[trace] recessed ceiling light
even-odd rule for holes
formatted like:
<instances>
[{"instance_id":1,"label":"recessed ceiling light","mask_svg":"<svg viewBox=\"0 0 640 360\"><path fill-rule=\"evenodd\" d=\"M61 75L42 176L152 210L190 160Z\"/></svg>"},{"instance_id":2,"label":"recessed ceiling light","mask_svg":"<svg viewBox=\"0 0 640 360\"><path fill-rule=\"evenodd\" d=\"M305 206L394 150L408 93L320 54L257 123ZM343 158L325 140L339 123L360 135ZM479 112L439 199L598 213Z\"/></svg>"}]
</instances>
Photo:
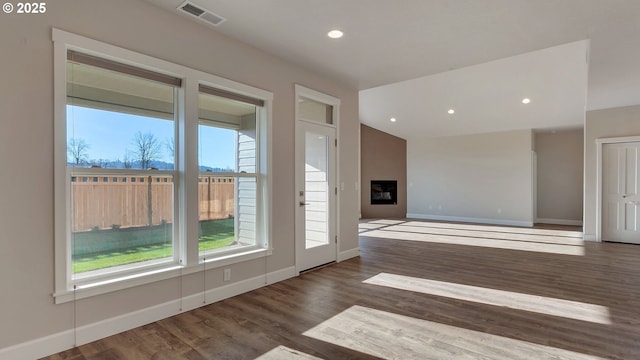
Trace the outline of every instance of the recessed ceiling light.
<instances>
[{"instance_id":1,"label":"recessed ceiling light","mask_svg":"<svg viewBox=\"0 0 640 360\"><path fill-rule=\"evenodd\" d=\"M448 112L448 114L452 115L453 113L454 115L455 111L454 109L449 109Z\"/></svg>"},{"instance_id":2,"label":"recessed ceiling light","mask_svg":"<svg viewBox=\"0 0 640 360\"><path fill-rule=\"evenodd\" d=\"M528 98L524 98L522 101L523 104L528 104L532 101Z\"/></svg>"},{"instance_id":3,"label":"recessed ceiling light","mask_svg":"<svg viewBox=\"0 0 640 360\"><path fill-rule=\"evenodd\" d=\"M397 121L396 118L390 118L391 123L392 122L396 122Z\"/></svg>"},{"instance_id":4,"label":"recessed ceiling light","mask_svg":"<svg viewBox=\"0 0 640 360\"><path fill-rule=\"evenodd\" d=\"M337 30L332 30L328 32L327 36L333 39L337 39L343 37L343 35L344 35L342 31L335 29Z\"/></svg>"}]
</instances>

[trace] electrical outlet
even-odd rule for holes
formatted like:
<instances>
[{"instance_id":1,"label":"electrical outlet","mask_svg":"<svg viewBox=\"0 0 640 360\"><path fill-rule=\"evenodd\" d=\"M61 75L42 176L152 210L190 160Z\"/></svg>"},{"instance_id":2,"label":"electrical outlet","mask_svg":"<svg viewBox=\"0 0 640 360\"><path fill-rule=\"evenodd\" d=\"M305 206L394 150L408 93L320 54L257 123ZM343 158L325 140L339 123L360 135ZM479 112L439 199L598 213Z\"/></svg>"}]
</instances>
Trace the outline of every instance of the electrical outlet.
<instances>
[{"instance_id":1,"label":"electrical outlet","mask_svg":"<svg viewBox=\"0 0 640 360\"><path fill-rule=\"evenodd\" d=\"M223 281L230 281L231 275L231 269L229 268L225 269L224 268L223 277Z\"/></svg>"}]
</instances>

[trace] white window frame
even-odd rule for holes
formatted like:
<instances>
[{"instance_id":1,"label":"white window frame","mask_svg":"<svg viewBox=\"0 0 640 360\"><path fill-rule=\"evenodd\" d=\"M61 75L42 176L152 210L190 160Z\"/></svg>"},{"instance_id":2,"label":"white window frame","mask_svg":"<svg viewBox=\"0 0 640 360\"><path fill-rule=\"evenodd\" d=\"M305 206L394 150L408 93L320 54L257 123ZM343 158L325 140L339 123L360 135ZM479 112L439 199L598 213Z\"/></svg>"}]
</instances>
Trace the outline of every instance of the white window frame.
<instances>
[{"instance_id":1,"label":"white window frame","mask_svg":"<svg viewBox=\"0 0 640 360\"><path fill-rule=\"evenodd\" d=\"M265 124L266 113L265 107L255 106L256 130L256 146L255 172L251 173L247 173L238 171L230 172L214 172L200 171L198 176L215 178L220 177L230 177L234 178L234 195L236 202L234 207L235 211L234 218L235 238L237 241L239 234L239 215L238 189L237 185L240 178L251 178L255 179L256 185L256 210L263 207L265 188L263 184L266 181L262 175L267 168L261 165L267 160L262 153L267 150L263 148L264 139L263 132L267 131ZM259 239L259 234L263 232L263 228L268 222L256 213L255 244L247 246L239 246L239 245L199 252L199 260L207 264L207 269L211 266L217 267L216 264L220 259L248 252L252 252L262 249L267 249L271 252L270 246L266 238ZM229 90L212 83L201 82L201 84L211 88L227 91ZM224 124L220 124L219 128L226 128ZM236 171L239 165L235 163ZM237 134L236 136L236 144L238 143Z\"/></svg>"},{"instance_id":2,"label":"white window frame","mask_svg":"<svg viewBox=\"0 0 640 360\"><path fill-rule=\"evenodd\" d=\"M213 268L271 255L270 197L272 186L271 173L267 170L271 160L271 123L273 93L200 71L53 28L52 35L54 46L54 206L55 272L54 297L57 304L202 271ZM174 183L174 261L159 262L149 266L132 268L117 272L106 271L97 273L92 276L77 276L74 280L71 273L70 208L70 185L67 168L66 89L66 63L68 49L169 75L182 79L182 87L176 91L176 129L175 145L176 151L175 168L171 173ZM264 100L264 107L257 107L260 118L255 120L260 134L258 167L256 171L258 216L258 222L255 247L240 249L236 252L223 252L207 255L207 265L203 262L198 250L198 177L198 86L201 82L224 90ZM164 175L166 171L126 169L127 174L142 172L146 175ZM86 169L79 172L103 173L98 169Z\"/></svg>"}]
</instances>

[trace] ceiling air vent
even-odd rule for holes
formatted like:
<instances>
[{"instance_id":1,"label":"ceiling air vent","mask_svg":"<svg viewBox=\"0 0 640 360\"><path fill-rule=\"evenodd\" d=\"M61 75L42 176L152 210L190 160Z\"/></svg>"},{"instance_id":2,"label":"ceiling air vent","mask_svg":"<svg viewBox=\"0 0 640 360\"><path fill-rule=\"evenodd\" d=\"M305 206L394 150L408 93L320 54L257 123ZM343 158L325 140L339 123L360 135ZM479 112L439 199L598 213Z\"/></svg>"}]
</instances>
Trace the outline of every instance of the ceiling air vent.
<instances>
[{"instance_id":1,"label":"ceiling air vent","mask_svg":"<svg viewBox=\"0 0 640 360\"><path fill-rule=\"evenodd\" d=\"M202 7L193 3L189 1L186 1L178 7L178 11L179 10L192 16L197 18L202 21L210 25L217 26L226 21L226 19L212 12L202 8Z\"/></svg>"}]
</instances>

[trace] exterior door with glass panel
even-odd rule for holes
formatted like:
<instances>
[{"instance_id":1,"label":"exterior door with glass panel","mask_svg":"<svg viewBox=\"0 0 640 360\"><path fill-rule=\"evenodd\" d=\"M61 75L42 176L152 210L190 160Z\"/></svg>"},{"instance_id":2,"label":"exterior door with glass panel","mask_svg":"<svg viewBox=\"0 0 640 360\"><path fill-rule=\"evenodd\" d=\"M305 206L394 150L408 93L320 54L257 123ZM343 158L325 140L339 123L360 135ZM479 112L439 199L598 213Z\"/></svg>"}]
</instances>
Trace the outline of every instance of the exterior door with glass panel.
<instances>
[{"instance_id":1,"label":"exterior door with glass panel","mask_svg":"<svg viewBox=\"0 0 640 360\"><path fill-rule=\"evenodd\" d=\"M640 243L640 196L639 192L640 182L640 142L633 142L629 143L603 144L602 172L602 239L606 241L612 241L632 243Z\"/></svg>"},{"instance_id":2,"label":"exterior door with glass panel","mask_svg":"<svg viewBox=\"0 0 640 360\"><path fill-rule=\"evenodd\" d=\"M296 233L296 262L298 271L303 271L321 265L332 262L336 260L335 202L336 195L335 174L335 128L306 121L298 121L297 128L297 148L296 155L297 159L296 170L297 174Z\"/></svg>"}]
</instances>

